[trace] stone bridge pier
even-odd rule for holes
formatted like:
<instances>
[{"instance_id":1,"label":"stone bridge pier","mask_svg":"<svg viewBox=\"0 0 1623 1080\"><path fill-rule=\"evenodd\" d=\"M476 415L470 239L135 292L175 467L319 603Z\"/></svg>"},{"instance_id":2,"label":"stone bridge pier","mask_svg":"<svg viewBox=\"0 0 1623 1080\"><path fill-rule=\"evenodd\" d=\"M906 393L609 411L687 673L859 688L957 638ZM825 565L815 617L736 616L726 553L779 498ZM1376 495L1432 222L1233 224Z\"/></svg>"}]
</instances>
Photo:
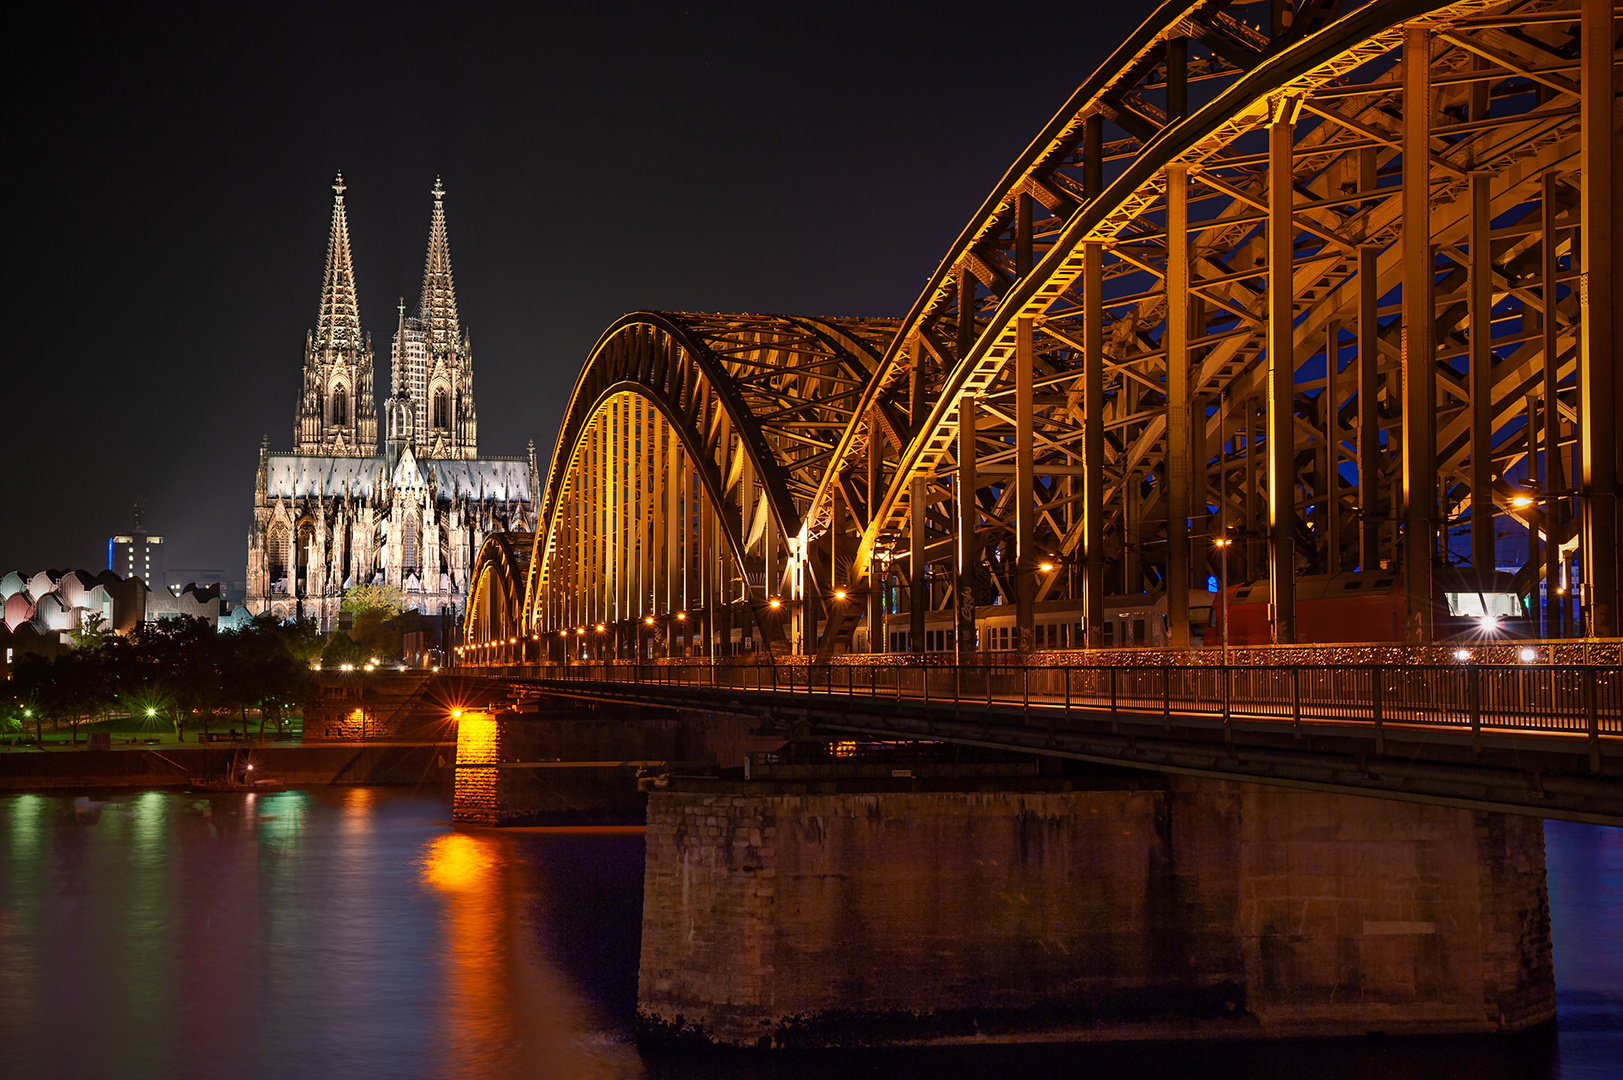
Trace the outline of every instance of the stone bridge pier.
<instances>
[{"instance_id":1,"label":"stone bridge pier","mask_svg":"<svg viewBox=\"0 0 1623 1080\"><path fill-rule=\"evenodd\" d=\"M708 771L740 767L749 752L776 749L783 739L753 734L754 722L746 718L681 710L587 703L545 698L528 702L519 711L471 711L458 717L453 819L458 824L496 826L602 824L642 825L647 797L637 786L638 764L691 763Z\"/></svg>"},{"instance_id":2,"label":"stone bridge pier","mask_svg":"<svg viewBox=\"0 0 1623 1080\"><path fill-rule=\"evenodd\" d=\"M965 785L902 778L861 781L763 780L674 779L649 797L639 1022L644 1040L774 1047L1087 1039L1231 1038L1515 1032L1553 1019L1555 999L1541 822L1537 818L1203 779L1031 778Z\"/></svg>"}]
</instances>

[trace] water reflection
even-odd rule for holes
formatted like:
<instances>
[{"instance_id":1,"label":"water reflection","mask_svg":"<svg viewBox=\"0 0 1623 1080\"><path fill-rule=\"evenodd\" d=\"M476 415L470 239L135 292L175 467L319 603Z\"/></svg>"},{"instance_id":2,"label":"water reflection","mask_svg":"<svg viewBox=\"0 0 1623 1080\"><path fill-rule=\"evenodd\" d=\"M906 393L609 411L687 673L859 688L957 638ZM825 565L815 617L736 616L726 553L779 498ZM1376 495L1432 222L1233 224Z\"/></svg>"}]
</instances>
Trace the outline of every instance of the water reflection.
<instances>
[{"instance_id":1,"label":"water reflection","mask_svg":"<svg viewBox=\"0 0 1623 1080\"><path fill-rule=\"evenodd\" d=\"M501 836L453 832L444 799L357 788L254 795L120 794L90 797L0 796L0 1075L95 1078L354 1076L528 1078L639 1076L643 1072L628 1038L605 1028L601 1012L549 958L538 923L548 909L529 857Z\"/></svg>"},{"instance_id":2,"label":"water reflection","mask_svg":"<svg viewBox=\"0 0 1623 1080\"><path fill-rule=\"evenodd\" d=\"M641 915L642 836L601 830L456 831L444 798L353 787L245 795L140 794L0 797L0 1075L24 1077L386 1077L573 1078L931 1077L1198 1075L1208 1080L1248 1077L1545 1078L1615 1077L1623 1050L1623 832L1553 824L1547 832L1562 1030L1527 1039L1398 1040L1256 1045L1076 1046L845 1052L811 1057L638 1055L630 1042Z\"/></svg>"},{"instance_id":3,"label":"water reflection","mask_svg":"<svg viewBox=\"0 0 1623 1080\"><path fill-rule=\"evenodd\" d=\"M423 879L445 896L447 918L438 1074L447 1076L578 1077L585 1079L636 1074L636 1057L626 1046L615 1047L605 1036L593 1036L591 1011L565 977L543 961L530 923L541 903L515 871L511 843L499 834L449 833L428 841L421 862Z\"/></svg>"}]
</instances>

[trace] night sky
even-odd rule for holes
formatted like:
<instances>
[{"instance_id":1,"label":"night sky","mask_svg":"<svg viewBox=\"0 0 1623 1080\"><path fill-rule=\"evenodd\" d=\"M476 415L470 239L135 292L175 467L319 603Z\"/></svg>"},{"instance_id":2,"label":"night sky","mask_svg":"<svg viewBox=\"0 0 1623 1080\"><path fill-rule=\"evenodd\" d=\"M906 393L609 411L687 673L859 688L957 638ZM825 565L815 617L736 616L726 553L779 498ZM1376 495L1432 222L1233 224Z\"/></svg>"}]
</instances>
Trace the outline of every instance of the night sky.
<instances>
[{"instance_id":1,"label":"night sky","mask_svg":"<svg viewBox=\"0 0 1623 1080\"><path fill-rule=\"evenodd\" d=\"M569 390L593 341L626 310L765 311L813 315L900 315L1009 162L1153 5L1120 0L1066 4L833 4L293 5L86 9L13 44L12 260L14 340L0 373L6 435L0 485L0 570L106 566L106 537L129 528L134 499L145 496L147 528L168 538L168 565L243 572L258 444L289 450L305 335L316 319L335 171L343 170L363 328L373 336L376 394L386 396L396 297L417 305L435 175L443 176L461 323L472 332L482 454L519 455L533 438L545 465Z\"/></svg>"}]
</instances>

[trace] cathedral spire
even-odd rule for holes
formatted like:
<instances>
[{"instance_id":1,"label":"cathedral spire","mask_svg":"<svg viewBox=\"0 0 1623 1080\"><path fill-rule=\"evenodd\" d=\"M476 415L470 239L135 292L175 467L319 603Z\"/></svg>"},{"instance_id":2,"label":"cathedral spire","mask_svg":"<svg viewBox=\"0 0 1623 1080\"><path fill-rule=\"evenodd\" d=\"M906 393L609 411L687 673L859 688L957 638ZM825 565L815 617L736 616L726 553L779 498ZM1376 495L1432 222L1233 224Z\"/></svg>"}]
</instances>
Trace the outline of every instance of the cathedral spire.
<instances>
[{"instance_id":1,"label":"cathedral spire","mask_svg":"<svg viewBox=\"0 0 1623 1080\"><path fill-rule=\"evenodd\" d=\"M459 335L458 320L443 202L445 189L437 176L432 192L434 200L428 248L418 317L428 335L432 347L436 349L454 349Z\"/></svg>"},{"instance_id":2,"label":"cathedral spire","mask_svg":"<svg viewBox=\"0 0 1623 1080\"><path fill-rule=\"evenodd\" d=\"M339 172L333 184L335 196L323 287L315 339L316 346L343 349L360 349L362 343L349 236L343 196L346 187Z\"/></svg>"}]
</instances>

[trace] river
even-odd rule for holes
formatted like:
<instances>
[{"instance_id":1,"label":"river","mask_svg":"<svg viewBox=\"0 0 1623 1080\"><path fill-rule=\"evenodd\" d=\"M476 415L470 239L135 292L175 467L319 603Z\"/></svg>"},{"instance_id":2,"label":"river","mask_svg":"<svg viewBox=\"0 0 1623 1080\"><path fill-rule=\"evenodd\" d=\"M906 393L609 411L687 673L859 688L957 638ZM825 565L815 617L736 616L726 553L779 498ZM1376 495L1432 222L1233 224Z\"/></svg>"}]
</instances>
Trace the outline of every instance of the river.
<instances>
[{"instance_id":1,"label":"river","mask_svg":"<svg viewBox=\"0 0 1623 1080\"><path fill-rule=\"evenodd\" d=\"M1519 1038L1395 1039L1189 1045L1103 1045L848 1052L803 1056L644 1054L632 1042L641 912L642 835L637 829L454 831L444 796L355 786L211 797L158 791L88 797L25 795L0 796L0 1075L24 1078L260 1078L281 1077L676 1078L1122 1076L1321 1078L1614 1080L1623 1073L1623 830L1549 823L1546 833L1560 1017L1557 1032Z\"/></svg>"}]
</instances>

